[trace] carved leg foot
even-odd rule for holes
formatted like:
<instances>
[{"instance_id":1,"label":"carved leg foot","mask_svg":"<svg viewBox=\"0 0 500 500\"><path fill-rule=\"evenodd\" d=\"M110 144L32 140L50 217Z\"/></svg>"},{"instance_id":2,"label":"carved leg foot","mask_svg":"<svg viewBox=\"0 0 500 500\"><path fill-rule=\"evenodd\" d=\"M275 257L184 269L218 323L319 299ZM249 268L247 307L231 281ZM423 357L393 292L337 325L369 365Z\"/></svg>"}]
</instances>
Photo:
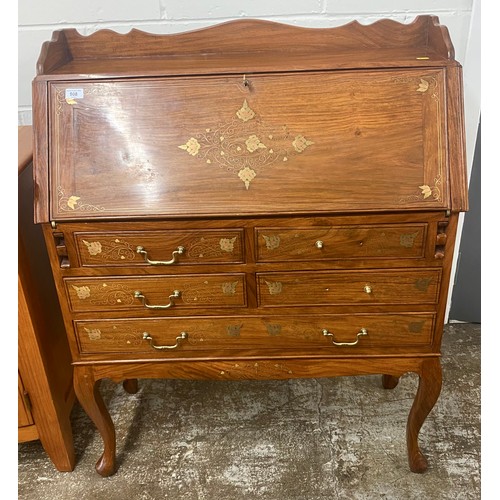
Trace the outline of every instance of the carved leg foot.
<instances>
[{"instance_id":1,"label":"carved leg foot","mask_svg":"<svg viewBox=\"0 0 500 500\"><path fill-rule=\"evenodd\" d=\"M382 375L382 385L384 389L393 389L398 385L399 381L399 377L394 376L390 375Z\"/></svg>"},{"instance_id":2,"label":"carved leg foot","mask_svg":"<svg viewBox=\"0 0 500 500\"><path fill-rule=\"evenodd\" d=\"M427 460L421 452L418 445L418 434L426 418L434 406L440 394L442 383L442 372L439 358L434 358L423 361L419 378L419 386L408 418L407 429L407 442L409 466L412 472L421 473L427 471Z\"/></svg>"},{"instance_id":3,"label":"carved leg foot","mask_svg":"<svg viewBox=\"0 0 500 500\"><path fill-rule=\"evenodd\" d=\"M96 469L99 474L104 477L112 475L115 471L116 465L116 443L114 425L102 399L99 389L99 385L95 378L91 367L81 366L77 366L74 370L74 386L76 395L81 405L87 414L96 426L100 434L104 444L104 452L96 464Z\"/></svg>"},{"instance_id":4,"label":"carved leg foot","mask_svg":"<svg viewBox=\"0 0 500 500\"><path fill-rule=\"evenodd\" d=\"M123 387L126 392L130 394L134 394L138 392L139 387L138 386L138 380L136 379L127 379L123 381Z\"/></svg>"}]
</instances>

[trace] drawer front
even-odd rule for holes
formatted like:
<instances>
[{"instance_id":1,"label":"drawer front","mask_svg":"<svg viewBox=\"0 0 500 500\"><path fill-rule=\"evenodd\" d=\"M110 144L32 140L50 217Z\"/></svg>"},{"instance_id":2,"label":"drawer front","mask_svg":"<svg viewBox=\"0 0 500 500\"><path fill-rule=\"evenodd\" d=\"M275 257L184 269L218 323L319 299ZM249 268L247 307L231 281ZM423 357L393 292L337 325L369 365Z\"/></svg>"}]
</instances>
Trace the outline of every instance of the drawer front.
<instances>
[{"instance_id":1,"label":"drawer front","mask_svg":"<svg viewBox=\"0 0 500 500\"><path fill-rule=\"evenodd\" d=\"M50 183L51 219L60 221L118 217L207 216L245 214L336 212L373 210L438 209L447 208L449 197L446 159L445 98L444 69L416 68L276 74L253 74L244 86L242 75L181 78L162 78L59 82L49 83ZM79 99L66 99L66 90L79 89Z\"/></svg>"},{"instance_id":2,"label":"drawer front","mask_svg":"<svg viewBox=\"0 0 500 500\"><path fill-rule=\"evenodd\" d=\"M106 233L90 232L75 233L75 239L81 265L86 266L164 266L173 265L242 263L244 259L243 250L243 230L187 230L183 231L169 230L167 231L123 231Z\"/></svg>"},{"instance_id":3,"label":"drawer front","mask_svg":"<svg viewBox=\"0 0 500 500\"><path fill-rule=\"evenodd\" d=\"M291 306L345 305L354 304L373 305L388 304L437 304L441 275L441 271L437 269L417 270L360 271L320 272L266 273L258 273L259 301L260 306L284 307Z\"/></svg>"},{"instance_id":4,"label":"drawer front","mask_svg":"<svg viewBox=\"0 0 500 500\"><path fill-rule=\"evenodd\" d=\"M231 307L246 307L246 287L244 274L212 274L210 275L188 275L166 276L92 278L65 278L65 286L72 310L76 312L118 310L164 310L182 308Z\"/></svg>"},{"instance_id":5,"label":"drawer front","mask_svg":"<svg viewBox=\"0 0 500 500\"><path fill-rule=\"evenodd\" d=\"M194 352L207 350L270 349L291 349L324 348L336 353L367 347L379 347L396 348L402 346L421 346L431 344L435 314L429 313L402 313L396 314L324 315L318 316L276 316L270 317L254 316L144 319L85 321L76 321L75 326L80 352L84 354L113 353L140 353L144 355L158 356L163 353L182 357Z\"/></svg>"},{"instance_id":6,"label":"drawer front","mask_svg":"<svg viewBox=\"0 0 500 500\"><path fill-rule=\"evenodd\" d=\"M422 258L424 254L427 228L427 224L394 224L390 225L318 227L314 228L256 228L257 260L261 262L296 261L316 261L320 260L347 259L389 258L393 257L404 258Z\"/></svg>"}]
</instances>

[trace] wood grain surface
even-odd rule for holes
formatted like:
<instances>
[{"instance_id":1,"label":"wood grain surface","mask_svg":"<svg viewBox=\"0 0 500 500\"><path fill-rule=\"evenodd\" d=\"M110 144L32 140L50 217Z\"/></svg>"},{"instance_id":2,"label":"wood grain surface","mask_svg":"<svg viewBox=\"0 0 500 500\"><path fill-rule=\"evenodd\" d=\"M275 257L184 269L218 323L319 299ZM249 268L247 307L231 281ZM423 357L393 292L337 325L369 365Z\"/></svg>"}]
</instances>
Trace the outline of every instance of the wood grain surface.
<instances>
[{"instance_id":1,"label":"wood grain surface","mask_svg":"<svg viewBox=\"0 0 500 500\"><path fill-rule=\"evenodd\" d=\"M104 451L96 466L103 477L116 471L114 425L97 387L102 377L124 383L125 391L135 393L139 378L254 380L382 374L382 388L393 389L404 372L417 372L421 381L408 421L407 441L410 470L421 473L428 466L418 446L418 434L440 393L440 348L459 211L467 209L461 73L447 29L434 16L421 16L406 26L387 19L365 27L356 22L334 29L299 28L266 21L241 20L187 33L159 36L134 30L122 36L107 29L85 37L72 30L59 31L43 46L34 83L36 220L41 221L73 359L76 394L104 440Z\"/></svg>"}]
</instances>

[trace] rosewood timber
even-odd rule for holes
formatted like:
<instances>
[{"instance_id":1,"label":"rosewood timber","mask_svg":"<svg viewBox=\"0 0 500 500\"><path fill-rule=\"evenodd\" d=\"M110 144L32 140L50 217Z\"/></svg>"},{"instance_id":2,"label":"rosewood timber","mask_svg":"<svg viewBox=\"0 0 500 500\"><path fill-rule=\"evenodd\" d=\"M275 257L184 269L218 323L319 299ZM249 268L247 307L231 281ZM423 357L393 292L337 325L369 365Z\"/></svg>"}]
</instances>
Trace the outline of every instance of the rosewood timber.
<instances>
[{"instance_id":1,"label":"rosewood timber","mask_svg":"<svg viewBox=\"0 0 500 500\"><path fill-rule=\"evenodd\" d=\"M265 21L241 20L187 33L159 36L134 30L123 36L106 29L85 37L72 30L60 30L42 48L34 84L36 220L42 224L73 360L76 394L103 438L104 452L97 465L98 474L111 475L116 469L114 425L98 391L98 381L106 377L123 384L125 392L136 392L141 377L201 380L279 379L381 374L383 388L395 390L400 376L410 371L419 375L420 384L406 425L409 469L421 473L428 465L417 444L421 427L439 397L441 382L440 349L458 217L467 206L461 73L447 29L434 16L421 16L407 25L385 20L364 27L356 22L337 28L317 29L292 27Z\"/></svg>"}]
</instances>

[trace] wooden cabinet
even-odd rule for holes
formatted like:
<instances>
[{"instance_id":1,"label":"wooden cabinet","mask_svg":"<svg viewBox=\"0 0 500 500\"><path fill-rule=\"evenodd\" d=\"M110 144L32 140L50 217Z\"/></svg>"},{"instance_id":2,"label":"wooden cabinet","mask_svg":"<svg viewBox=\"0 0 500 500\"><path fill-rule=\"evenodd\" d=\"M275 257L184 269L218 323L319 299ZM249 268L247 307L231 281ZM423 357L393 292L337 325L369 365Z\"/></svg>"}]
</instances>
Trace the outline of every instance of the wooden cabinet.
<instances>
[{"instance_id":1,"label":"wooden cabinet","mask_svg":"<svg viewBox=\"0 0 500 500\"><path fill-rule=\"evenodd\" d=\"M382 374L382 387L393 388L403 372L416 372L421 380L408 422L407 442L410 470L421 473L428 467L416 441L421 426L437 400L441 386L440 347L458 214L468 208L464 156L461 67L455 60L448 32L433 16L421 16L408 25L386 20L365 27L355 23L332 29L308 29L255 20L236 21L198 31L174 35L152 35L135 30L124 36L107 30L83 37L74 30L59 30L42 48L34 83L35 151L35 219L42 225L71 348L76 395L104 438L104 452L96 467L101 476L112 474L116 468L114 426L95 385L102 377L127 382L124 387L134 391L133 379L146 377L232 380Z\"/></svg>"},{"instance_id":2,"label":"wooden cabinet","mask_svg":"<svg viewBox=\"0 0 500 500\"><path fill-rule=\"evenodd\" d=\"M33 179L32 156L32 127L20 127L19 131L18 224L18 419L18 442L40 439L42 445L57 469L61 471L73 471L75 462L70 414L74 400L72 380L71 358L61 313L41 229L33 223Z\"/></svg>"}]
</instances>

